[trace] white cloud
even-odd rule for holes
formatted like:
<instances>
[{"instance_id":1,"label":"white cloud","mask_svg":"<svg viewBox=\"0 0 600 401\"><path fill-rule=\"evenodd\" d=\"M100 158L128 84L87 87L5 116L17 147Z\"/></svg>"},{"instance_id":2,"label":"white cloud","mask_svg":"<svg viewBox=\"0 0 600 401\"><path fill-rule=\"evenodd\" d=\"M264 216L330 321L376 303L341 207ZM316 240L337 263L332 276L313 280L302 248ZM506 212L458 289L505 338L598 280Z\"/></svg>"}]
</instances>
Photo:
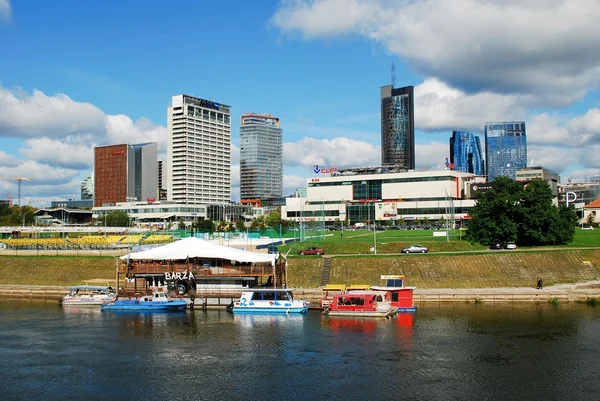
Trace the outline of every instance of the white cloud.
<instances>
[{"instance_id":1,"label":"white cloud","mask_svg":"<svg viewBox=\"0 0 600 401\"><path fill-rule=\"evenodd\" d=\"M415 153L416 163L415 168L418 170L440 170L445 168L445 158L449 156L449 143L433 142L427 145L421 144L417 144L415 147Z\"/></svg>"},{"instance_id":2,"label":"white cloud","mask_svg":"<svg viewBox=\"0 0 600 401\"><path fill-rule=\"evenodd\" d=\"M330 139L317 139L308 137L296 142L290 142L284 143L284 162L286 166L305 166L310 167L316 164L325 167L335 167L339 168L346 167L380 165L381 155L380 147L364 141L358 141L353 139L341 137Z\"/></svg>"},{"instance_id":3,"label":"white cloud","mask_svg":"<svg viewBox=\"0 0 600 401\"><path fill-rule=\"evenodd\" d=\"M293 195L296 189L301 188L305 188L307 185L307 176L291 175L284 175L283 180L283 191L284 195Z\"/></svg>"},{"instance_id":4,"label":"white cloud","mask_svg":"<svg viewBox=\"0 0 600 401\"><path fill-rule=\"evenodd\" d=\"M0 167L13 167L19 164L20 162L17 158L12 155L10 155L1 150L0 151Z\"/></svg>"},{"instance_id":5,"label":"white cloud","mask_svg":"<svg viewBox=\"0 0 600 401\"><path fill-rule=\"evenodd\" d=\"M166 127L155 124L143 117L135 121L125 115L107 115L100 109L90 103L78 102L63 94L48 95L36 89L30 94L20 90L9 90L0 86L0 137L24 138L19 152L27 161L22 160L15 155L8 154L5 149L0 152L0 169L2 177L34 177L27 185L38 200L47 200L46 204L37 206L48 206L51 199L80 198L80 178L82 171L87 176L93 167L94 147L108 144L158 142L160 156L165 160L167 133ZM0 190L10 192L16 202L18 186L16 182L3 180L0 184Z\"/></svg>"},{"instance_id":6,"label":"white cloud","mask_svg":"<svg viewBox=\"0 0 600 401\"><path fill-rule=\"evenodd\" d=\"M579 149L586 148L584 152L589 153L589 146L600 144L600 109L596 108L591 108L582 115L569 118L563 115L557 114L542 113L531 116L528 120L527 132L528 144L543 146L558 146L563 147L572 151Z\"/></svg>"},{"instance_id":7,"label":"white cloud","mask_svg":"<svg viewBox=\"0 0 600 401\"><path fill-rule=\"evenodd\" d=\"M306 40L344 35L357 35L373 41L404 60L410 66L426 77L433 77L468 92L481 92L536 94L538 103L565 105L582 98L587 91L600 87L600 54L597 50L597 39L600 34L600 2L581 0L541 0L496 2L487 0L421 0L291 0L283 2L270 20L285 36L298 34Z\"/></svg>"},{"instance_id":8,"label":"white cloud","mask_svg":"<svg viewBox=\"0 0 600 401\"><path fill-rule=\"evenodd\" d=\"M54 139L46 137L32 138L28 139L23 143L28 147L20 149L20 153L28 159L42 163L47 163L51 165L81 169L93 169L93 154L95 144L89 141L89 136L72 136L61 139Z\"/></svg>"},{"instance_id":9,"label":"white cloud","mask_svg":"<svg viewBox=\"0 0 600 401\"><path fill-rule=\"evenodd\" d=\"M12 18L12 8L9 0L0 0L0 21L4 20L5 21L10 21Z\"/></svg>"},{"instance_id":10,"label":"white cloud","mask_svg":"<svg viewBox=\"0 0 600 401\"><path fill-rule=\"evenodd\" d=\"M106 116L106 134L108 142L116 144L123 143L128 143L133 144L151 142L158 142L158 150L165 150L167 146L167 129L163 126L156 125L146 118L141 118L135 122L129 117L120 113L119 115L110 115Z\"/></svg>"},{"instance_id":11,"label":"white cloud","mask_svg":"<svg viewBox=\"0 0 600 401\"><path fill-rule=\"evenodd\" d=\"M487 121L521 120L527 114L521 105L523 96L494 94L490 92L482 92L474 94L468 94L461 90L453 88L435 78L430 78L415 87L415 128L427 131L450 131L455 130L482 131Z\"/></svg>"},{"instance_id":12,"label":"white cloud","mask_svg":"<svg viewBox=\"0 0 600 401\"><path fill-rule=\"evenodd\" d=\"M0 86L0 135L11 137L34 137L38 136L57 137L63 137L67 135L86 133L101 134L104 130L105 115L100 109L89 103L78 102L63 94L49 96L38 90L34 90L31 96L20 90L10 91Z\"/></svg>"}]
</instances>

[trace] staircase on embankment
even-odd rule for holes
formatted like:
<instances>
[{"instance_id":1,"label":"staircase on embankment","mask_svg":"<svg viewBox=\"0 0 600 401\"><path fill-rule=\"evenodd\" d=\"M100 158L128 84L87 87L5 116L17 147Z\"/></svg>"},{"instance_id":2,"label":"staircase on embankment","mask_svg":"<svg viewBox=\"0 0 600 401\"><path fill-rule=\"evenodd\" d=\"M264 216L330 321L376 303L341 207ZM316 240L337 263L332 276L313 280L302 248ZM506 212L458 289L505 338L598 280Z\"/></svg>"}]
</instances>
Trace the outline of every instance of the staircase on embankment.
<instances>
[{"instance_id":1,"label":"staircase on embankment","mask_svg":"<svg viewBox=\"0 0 600 401\"><path fill-rule=\"evenodd\" d=\"M328 284L330 279L331 261L331 257L323 257L323 266L321 274L320 286L322 287Z\"/></svg>"}]
</instances>

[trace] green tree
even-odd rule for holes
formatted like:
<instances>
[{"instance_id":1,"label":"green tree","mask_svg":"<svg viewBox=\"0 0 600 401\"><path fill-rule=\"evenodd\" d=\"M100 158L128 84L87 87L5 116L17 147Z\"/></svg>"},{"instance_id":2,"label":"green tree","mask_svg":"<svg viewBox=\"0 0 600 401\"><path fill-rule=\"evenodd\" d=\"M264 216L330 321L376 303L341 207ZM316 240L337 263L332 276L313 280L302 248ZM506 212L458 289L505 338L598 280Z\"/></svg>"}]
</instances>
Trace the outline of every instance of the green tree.
<instances>
[{"instance_id":1,"label":"green tree","mask_svg":"<svg viewBox=\"0 0 600 401\"><path fill-rule=\"evenodd\" d=\"M127 212L119 210L114 210L100 216L97 221L97 225L101 226L114 227L128 227L131 220Z\"/></svg>"},{"instance_id":2,"label":"green tree","mask_svg":"<svg viewBox=\"0 0 600 401\"><path fill-rule=\"evenodd\" d=\"M254 230L261 230L267 227L265 215L261 215L251 221L250 228Z\"/></svg>"},{"instance_id":3,"label":"green tree","mask_svg":"<svg viewBox=\"0 0 600 401\"><path fill-rule=\"evenodd\" d=\"M239 231L245 231L245 226L243 221L241 220L239 220L235 222L235 228Z\"/></svg>"},{"instance_id":4,"label":"green tree","mask_svg":"<svg viewBox=\"0 0 600 401\"><path fill-rule=\"evenodd\" d=\"M214 222L208 219L202 219L193 224L195 228L196 226L196 231L199 232L204 232L213 233L215 230L215 226Z\"/></svg>"},{"instance_id":5,"label":"green tree","mask_svg":"<svg viewBox=\"0 0 600 401\"><path fill-rule=\"evenodd\" d=\"M468 239L488 246L497 241L505 242L512 241L525 246L563 244L572 241L577 217L573 209L563 206L557 207L553 205L551 189L545 181L539 180L532 181L524 186L506 177L499 177L493 183L491 189L478 195L476 204L471 212L472 218L466 224L468 230L466 235Z\"/></svg>"}]
</instances>

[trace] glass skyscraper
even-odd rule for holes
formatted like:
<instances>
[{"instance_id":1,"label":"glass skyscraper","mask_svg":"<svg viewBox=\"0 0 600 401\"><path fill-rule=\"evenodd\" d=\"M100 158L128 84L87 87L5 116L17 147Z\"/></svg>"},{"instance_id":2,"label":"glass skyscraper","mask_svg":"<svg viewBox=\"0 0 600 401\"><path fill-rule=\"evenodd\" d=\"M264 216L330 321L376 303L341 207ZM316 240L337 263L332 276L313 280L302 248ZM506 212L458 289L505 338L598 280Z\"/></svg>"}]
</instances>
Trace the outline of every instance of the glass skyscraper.
<instances>
[{"instance_id":1,"label":"glass skyscraper","mask_svg":"<svg viewBox=\"0 0 600 401\"><path fill-rule=\"evenodd\" d=\"M406 169L415 169L415 164L414 115L414 86L409 86L396 89L391 85L381 87L381 135L382 157L382 165L392 165Z\"/></svg>"},{"instance_id":2,"label":"glass skyscraper","mask_svg":"<svg viewBox=\"0 0 600 401\"><path fill-rule=\"evenodd\" d=\"M495 122L487 123L485 127L486 163L486 168L489 182L500 176L505 176L514 180L516 177L516 171L527 167L527 154L526 127L524 121L514 121L510 122Z\"/></svg>"},{"instance_id":3,"label":"glass skyscraper","mask_svg":"<svg viewBox=\"0 0 600 401\"><path fill-rule=\"evenodd\" d=\"M450 163L454 164L454 170L462 172L471 173L477 175L485 175L483 156L482 158L482 150L479 136L467 132L457 131L453 131L452 136L450 139Z\"/></svg>"},{"instance_id":4,"label":"glass skyscraper","mask_svg":"<svg viewBox=\"0 0 600 401\"><path fill-rule=\"evenodd\" d=\"M283 197L283 154L282 131L278 117L250 113L241 116L240 139L240 195L241 201L274 199Z\"/></svg>"}]
</instances>

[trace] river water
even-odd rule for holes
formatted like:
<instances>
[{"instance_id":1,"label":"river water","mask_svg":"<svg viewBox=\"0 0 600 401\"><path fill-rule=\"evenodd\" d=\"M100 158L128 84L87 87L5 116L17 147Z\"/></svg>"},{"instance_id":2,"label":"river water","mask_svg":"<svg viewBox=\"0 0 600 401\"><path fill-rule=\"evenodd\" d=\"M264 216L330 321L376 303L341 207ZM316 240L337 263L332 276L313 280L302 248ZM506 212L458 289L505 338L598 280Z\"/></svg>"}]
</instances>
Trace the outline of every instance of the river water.
<instances>
[{"instance_id":1,"label":"river water","mask_svg":"<svg viewBox=\"0 0 600 401\"><path fill-rule=\"evenodd\" d=\"M488 305L482 304L422 305L415 315L404 315L388 320L368 320L326 317L313 310L304 316L235 315L218 310L157 313L102 312L97 308L59 307L52 303L5 303L0 303L0 398L4 400L431 400L599 400L600 393L600 308L581 305Z\"/></svg>"}]
</instances>

